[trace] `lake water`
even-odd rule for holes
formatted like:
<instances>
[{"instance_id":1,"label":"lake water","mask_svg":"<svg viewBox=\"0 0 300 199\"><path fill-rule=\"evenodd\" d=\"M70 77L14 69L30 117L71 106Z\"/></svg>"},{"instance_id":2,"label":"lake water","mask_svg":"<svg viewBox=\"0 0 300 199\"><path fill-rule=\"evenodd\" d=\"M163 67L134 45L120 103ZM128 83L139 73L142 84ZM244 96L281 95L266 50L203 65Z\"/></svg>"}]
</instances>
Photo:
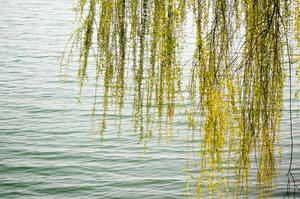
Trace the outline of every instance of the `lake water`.
<instances>
[{"instance_id":1,"label":"lake water","mask_svg":"<svg viewBox=\"0 0 300 199\"><path fill-rule=\"evenodd\" d=\"M121 138L118 140L115 128L109 126L105 136L102 150L99 149L99 143L91 133L91 120L90 116L93 99L93 88L90 82L84 90L81 106L77 102L78 85L76 81L76 67L71 66L66 84L59 80L59 72L58 59L65 43L73 27L72 0L0 0L0 198L152 198L183 198L185 190L184 186L185 176L186 148L179 135L172 144L157 144L156 139L149 143L149 148L145 156L141 159L144 147L138 144L138 137L134 135L131 123L130 111L124 110L124 115ZM277 180L277 185L275 197L282 197L285 191L287 179L286 174L289 162L289 134L288 95L285 95L281 138L282 156L281 175ZM300 138L299 103L293 96L293 116L295 149L293 170L295 179L300 183ZM186 133L185 124L181 124L181 136ZM293 94L297 89L296 79L293 78ZM185 56L189 57L194 53L186 49ZM186 47L193 40L188 37ZM114 115L110 115L107 119L113 119ZM286 86L285 93L290 92Z\"/></svg>"}]
</instances>

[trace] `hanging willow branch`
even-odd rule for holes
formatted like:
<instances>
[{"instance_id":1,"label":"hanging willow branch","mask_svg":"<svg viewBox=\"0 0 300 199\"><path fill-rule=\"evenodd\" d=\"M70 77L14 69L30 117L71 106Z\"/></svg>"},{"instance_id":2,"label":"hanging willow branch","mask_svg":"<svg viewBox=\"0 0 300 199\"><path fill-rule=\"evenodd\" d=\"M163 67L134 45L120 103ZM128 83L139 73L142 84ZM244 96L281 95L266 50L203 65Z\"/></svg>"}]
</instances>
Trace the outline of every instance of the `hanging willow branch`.
<instances>
[{"instance_id":1,"label":"hanging willow branch","mask_svg":"<svg viewBox=\"0 0 300 199\"><path fill-rule=\"evenodd\" d=\"M187 177L185 186L187 197L215 197L222 198L247 196L251 189L250 176L256 175L256 196L260 198L271 197L274 191L274 179L278 174L280 159L279 137L283 102L283 86L285 78L285 69L289 69L290 87L291 85L291 69L295 62L291 52L294 48L289 41L295 39L300 40L299 9L299 0L128 0L77 0L75 7L77 27L68 42L65 50L70 49L66 62L66 72L71 60L73 50L77 45L80 51L78 72L79 92L79 100L85 82L88 78L89 57L92 51L96 58L95 97L92 114L93 121L95 121L96 105L102 103L102 117L99 124L99 130L102 142L106 128L106 120L107 112L113 109L119 117L119 132L121 132L122 112L126 96L131 97L127 91L133 86L132 104L133 128L139 139L145 145L155 135L160 142L163 136L166 142L173 140L175 116L177 112L177 105L183 97L182 91L187 87L186 105L186 113L189 132L187 136L188 158L185 171ZM179 63L185 22L188 15L193 17L196 41L193 63L190 67L190 78L187 84L182 83L182 75L183 65ZM291 181L296 186L292 171L293 136L292 121L291 116L291 161L288 174L287 196L291 193L290 186ZM294 36L288 36L291 31L295 32ZM61 65L64 59L64 53L61 58ZM234 176L231 180L227 176ZM293 191L295 197L296 188Z\"/></svg>"}]
</instances>

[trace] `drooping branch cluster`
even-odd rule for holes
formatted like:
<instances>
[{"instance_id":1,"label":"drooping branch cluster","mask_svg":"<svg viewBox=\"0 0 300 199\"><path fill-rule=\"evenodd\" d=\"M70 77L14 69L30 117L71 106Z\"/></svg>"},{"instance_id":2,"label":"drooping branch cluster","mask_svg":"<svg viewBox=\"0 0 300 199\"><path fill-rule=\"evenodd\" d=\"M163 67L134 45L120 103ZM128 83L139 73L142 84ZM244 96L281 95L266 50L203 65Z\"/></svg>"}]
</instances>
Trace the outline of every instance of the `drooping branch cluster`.
<instances>
[{"instance_id":1,"label":"drooping branch cluster","mask_svg":"<svg viewBox=\"0 0 300 199\"><path fill-rule=\"evenodd\" d=\"M280 150L276 150L280 128L284 80L285 76L285 61L291 64L291 53L292 47L289 43L291 22L294 22L295 38L299 38L299 0L152 0L78 0L74 8L77 14L76 20L78 27L67 44L70 48L70 53L67 59L67 66L70 62L73 47L78 46L80 50L78 74L80 93L87 78L88 59L91 54L96 58L96 75L95 100L92 115L93 119L96 111L97 97L101 92L103 111L99 129L102 140L106 129L106 113L112 108L119 114L119 130L121 130L122 108L131 85L133 90L132 94L133 126L134 132L139 134L140 142L146 144L156 131L159 141L164 131L166 142L173 137L173 125L176 112L176 105L182 97L182 91L187 87L186 112L188 127L191 132L187 137L187 145L194 158L190 160L186 168L187 178L186 186L187 193L201 197L228 197L231 192L237 197L249 194L249 179L254 168L257 181L256 186L258 197L271 196L273 181L278 173L276 169L280 158ZM183 29L188 13L193 16L196 41L195 50L188 83L182 82L182 73L183 67L180 63L180 55L184 33ZM234 174L233 180L227 177ZM293 21L293 8L295 16ZM288 59L284 58L288 53Z\"/></svg>"},{"instance_id":2,"label":"drooping branch cluster","mask_svg":"<svg viewBox=\"0 0 300 199\"><path fill-rule=\"evenodd\" d=\"M155 0L135 0L129 1L121 0L117 1L115 0L87 1L79 0L74 8L77 13L77 21L78 27L72 35L70 44L71 50L75 43L80 46L80 52L78 76L80 88L80 94L84 83L87 79L87 65L89 55L94 54L97 60L97 69L96 81L100 81L100 76L104 80L103 113L102 123L100 126L100 131L102 135L106 128L106 114L109 108L109 101L113 101L116 109L121 113L123 106L125 93L127 88L125 76L129 73L129 77L133 79L134 95L133 105L134 125L135 132L139 132L141 140L151 137L154 118L156 118L160 131L164 130L169 133L171 138L173 119L175 112L175 103L181 89L181 70L178 57L180 45L180 40L182 37L182 27L185 17L187 2L184 0L175 1L171 0L165 1ZM93 115L96 111L94 106ZM97 49L93 53L93 48Z\"/></svg>"}]
</instances>

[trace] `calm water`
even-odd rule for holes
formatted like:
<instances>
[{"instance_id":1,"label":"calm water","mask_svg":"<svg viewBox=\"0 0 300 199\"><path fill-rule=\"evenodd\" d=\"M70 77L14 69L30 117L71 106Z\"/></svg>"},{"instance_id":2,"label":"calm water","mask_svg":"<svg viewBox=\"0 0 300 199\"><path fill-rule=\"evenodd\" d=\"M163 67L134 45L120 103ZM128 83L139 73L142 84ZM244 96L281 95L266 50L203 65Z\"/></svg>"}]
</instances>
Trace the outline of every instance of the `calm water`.
<instances>
[{"instance_id":1,"label":"calm water","mask_svg":"<svg viewBox=\"0 0 300 199\"><path fill-rule=\"evenodd\" d=\"M59 73L58 60L64 44L72 28L73 13L71 0L0 0L0 198L171 198L183 198L185 177L184 169L186 153L186 149L179 136L172 145L163 144L158 145L155 139L149 145L149 149L143 160L141 157L144 147L137 144L138 138L132 132L130 109L125 111L121 139L117 139L115 128L109 126L104 141L102 151L99 150L99 142L94 141L91 131L90 115L93 91L91 83L85 88L81 106L76 99L78 91L75 66L70 68L69 76L65 85L59 79ZM281 175L277 182L277 190L275 196L281 197L285 191L286 175L289 159L289 121L287 109L287 96L285 96L285 106L282 124L281 144L283 152L282 158ZM300 183L300 140L299 103L293 98L293 119L295 137L294 176ZM181 134L186 133L185 124L181 124ZM192 52L187 50L186 57L191 56ZM193 41L187 37L187 45ZM115 115L111 114L107 119L113 119ZM296 91L296 80L292 92Z\"/></svg>"}]
</instances>

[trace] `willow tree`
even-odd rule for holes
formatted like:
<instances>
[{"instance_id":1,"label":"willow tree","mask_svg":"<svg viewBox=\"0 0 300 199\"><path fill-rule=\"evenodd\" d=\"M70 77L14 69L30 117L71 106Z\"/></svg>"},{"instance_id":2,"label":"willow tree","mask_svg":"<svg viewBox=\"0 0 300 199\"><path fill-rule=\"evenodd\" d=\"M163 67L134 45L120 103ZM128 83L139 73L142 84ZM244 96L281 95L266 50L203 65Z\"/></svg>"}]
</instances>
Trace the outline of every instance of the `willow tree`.
<instances>
[{"instance_id":1,"label":"willow tree","mask_svg":"<svg viewBox=\"0 0 300 199\"><path fill-rule=\"evenodd\" d=\"M277 175L280 158L279 138L282 110L283 86L286 76L291 87L291 70L297 59L292 57L292 52L296 47L291 40L299 40L299 0L127 0L77 0L74 7L77 26L66 46L65 52L69 50L64 63L64 53L61 60L68 68L74 47L79 47L79 65L78 69L79 99L85 82L88 76L87 67L96 67L95 84L95 99L92 112L93 124L95 126L96 103L102 103L102 117L99 122L99 131L102 141L106 128L106 112L113 108L119 116L119 133L122 129L121 118L128 87L132 86L133 92L132 114L133 118L133 131L139 135L139 140L146 146L148 140L155 136L168 142L172 140L174 129L174 117L178 110L177 104L184 102L189 131L187 135L188 156L189 160L185 170L187 176L185 185L187 197L233 197L248 196L251 171L256 168L256 195L261 198L272 196L274 180ZM184 35L184 28L187 16L192 16L196 40L189 80L182 82L182 69L187 66L180 63L180 57ZM297 190L291 169L293 147L292 116L290 111L291 159L288 175L287 194ZM88 66L90 54L96 59L95 66ZM103 101L99 102L97 97L102 93ZM183 90L187 91L188 96L183 95ZM289 190L293 188L290 183L294 183L294 190Z\"/></svg>"}]
</instances>

